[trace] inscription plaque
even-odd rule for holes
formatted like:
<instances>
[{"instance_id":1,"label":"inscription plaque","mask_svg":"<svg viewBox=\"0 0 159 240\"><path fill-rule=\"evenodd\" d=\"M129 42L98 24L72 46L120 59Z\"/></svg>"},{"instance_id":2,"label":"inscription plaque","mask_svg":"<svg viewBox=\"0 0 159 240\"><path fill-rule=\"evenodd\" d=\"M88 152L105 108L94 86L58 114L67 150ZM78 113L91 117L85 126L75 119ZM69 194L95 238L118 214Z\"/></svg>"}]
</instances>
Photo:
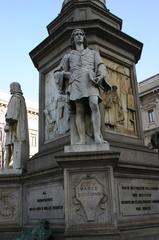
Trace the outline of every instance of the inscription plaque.
<instances>
[{"instance_id":1,"label":"inscription plaque","mask_svg":"<svg viewBox=\"0 0 159 240\"><path fill-rule=\"evenodd\" d=\"M94 178L88 176L88 177L82 179L78 185L76 187L76 197L83 207L87 217L88 222L90 222L94 221L97 208L101 201L104 203L107 201L107 198L104 192L104 189L102 185Z\"/></svg>"},{"instance_id":2,"label":"inscription plaque","mask_svg":"<svg viewBox=\"0 0 159 240\"><path fill-rule=\"evenodd\" d=\"M151 214L159 214L159 183L158 181L138 180L131 180L133 181L128 181L128 183L120 183L118 186L119 198L120 210L120 214L123 216L144 215Z\"/></svg>"},{"instance_id":3,"label":"inscription plaque","mask_svg":"<svg viewBox=\"0 0 159 240\"><path fill-rule=\"evenodd\" d=\"M64 187L59 184L54 184L50 185L45 185L36 187L32 187L28 189L27 196L27 212L28 218L31 220L44 219L64 219L64 192L63 188Z\"/></svg>"},{"instance_id":4,"label":"inscription plaque","mask_svg":"<svg viewBox=\"0 0 159 240\"><path fill-rule=\"evenodd\" d=\"M111 175L110 168L106 167L107 168L88 169L81 171L81 169L69 170L66 171L66 186L67 192L65 205L66 223L66 227L71 229L75 228L80 225L83 228L89 227L95 224L100 224L103 226L106 224L110 225L114 224L113 213L113 201L111 189L112 189Z\"/></svg>"}]
</instances>

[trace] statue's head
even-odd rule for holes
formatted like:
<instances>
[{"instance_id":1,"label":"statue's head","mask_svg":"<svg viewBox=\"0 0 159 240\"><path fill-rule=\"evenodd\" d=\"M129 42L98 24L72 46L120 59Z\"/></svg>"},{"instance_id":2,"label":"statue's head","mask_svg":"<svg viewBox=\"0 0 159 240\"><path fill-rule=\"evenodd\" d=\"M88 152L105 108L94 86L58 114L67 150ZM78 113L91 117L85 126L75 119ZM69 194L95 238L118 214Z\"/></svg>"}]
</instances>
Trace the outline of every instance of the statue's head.
<instances>
[{"instance_id":1,"label":"statue's head","mask_svg":"<svg viewBox=\"0 0 159 240\"><path fill-rule=\"evenodd\" d=\"M21 89L21 85L17 82L12 82L10 85L10 92L11 94L18 93L23 94L22 90Z\"/></svg>"},{"instance_id":2,"label":"statue's head","mask_svg":"<svg viewBox=\"0 0 159 240\"><path fill-rule=\"evenodd\" d=\"M75 40L74 39L77 32L81 32L83 36L84 42L83 41L84 48L87 48L88 44L87 43L85 32L81 29L74 29L71 36L71 48L75 50L76 49Z\"/></svg>"}]
</instances>

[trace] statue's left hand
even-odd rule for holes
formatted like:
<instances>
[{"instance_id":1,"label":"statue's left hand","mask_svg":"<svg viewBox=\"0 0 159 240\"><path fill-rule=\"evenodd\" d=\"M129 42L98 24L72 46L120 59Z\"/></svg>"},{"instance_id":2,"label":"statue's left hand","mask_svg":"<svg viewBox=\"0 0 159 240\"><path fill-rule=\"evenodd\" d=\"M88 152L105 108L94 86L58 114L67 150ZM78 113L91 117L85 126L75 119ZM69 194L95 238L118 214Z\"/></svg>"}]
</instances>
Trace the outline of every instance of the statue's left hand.
<instances>
[{"instance_id":1,"label":"statue's left hand","mask_svg":"<svg viewBox=\"0 0 159 240\"><path fill-rule=\"evenodd\" d=\"M70 79L71 75L71 73L67 71L68 72L64 71L63 73L65 78Z\"/></svg>"}]
</instances>

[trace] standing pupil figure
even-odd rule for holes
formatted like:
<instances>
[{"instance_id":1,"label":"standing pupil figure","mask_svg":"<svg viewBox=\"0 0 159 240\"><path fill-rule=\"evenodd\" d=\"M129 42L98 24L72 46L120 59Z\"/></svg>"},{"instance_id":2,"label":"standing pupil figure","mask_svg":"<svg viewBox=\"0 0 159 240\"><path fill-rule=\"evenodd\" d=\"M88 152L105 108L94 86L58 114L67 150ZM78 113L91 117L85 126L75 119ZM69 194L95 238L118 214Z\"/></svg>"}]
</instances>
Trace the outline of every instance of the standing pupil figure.
<instances>
[{"instance_id":1,"label":"standing pupil figure","mask_svg":"<svg viewBox=\"0 0 159 240\"><path fill-rule=\"evenodd\" d=\"M6 135L5 147L5 151L4 168L7 169L9 168L11 164L11 160L13 160L13 169L25 169L26 167L26 161L29 157L29 137L28 130L27 111L25 101L21 88L20 84L16 82L14 82L10 84L10 92L12 96L11 97L7 107L7 112L5 117L6 123L5 129Z\"/></svg>"},{"instance_id":2,"label":"standing pupil figure","mask_svg":"<svg viewBox=\"0 0 159 240\"><path fill-rule=\"evenodd\" d=\"M88 49L87 44L86 37L84 31L80 29L76 29L72 32L71 39L72 51L64 56L60 64L54 72L54 76L58 85L62 88L64 80L68 78L68 88L67 90L69 95L70 103L75 106L75 121L78 134L79 141L74 144L86 144L86 132L85 115L87 111L86 105L88 104L91 111L91 119L93 127L93 134L95 143L99 144L103 143L103 139L101 133L101 119L99 107L99 103L101 100L99 89L99 85L100 86L105 89L109 89L111 88L109 84L106 80L106 68L98 52L94 50Z\"/></svg>"}]
</instances>

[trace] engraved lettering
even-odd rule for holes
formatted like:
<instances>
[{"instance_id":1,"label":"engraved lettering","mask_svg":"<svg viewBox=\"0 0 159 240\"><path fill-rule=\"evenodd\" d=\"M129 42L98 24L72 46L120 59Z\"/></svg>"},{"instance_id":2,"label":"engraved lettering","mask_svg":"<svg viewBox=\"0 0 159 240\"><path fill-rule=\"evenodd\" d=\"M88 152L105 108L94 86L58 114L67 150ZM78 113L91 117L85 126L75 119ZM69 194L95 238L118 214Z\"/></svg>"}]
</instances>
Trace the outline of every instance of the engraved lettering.
<instances>
[{"instance_id":1,"label":"engraved lettering","mask_svg":"<svg viewBox=\"0 0 159 240\"><path fill-rule=\"evenodd\" d=\"M149 183L145 179L145 183L140 180L131 180L130 184L124 184L124 183L119 185L119 197L121 209L121 212L123 216L149 214L159 214L159 187L154 185L159 184L157 183L151 184L154 182ZM137 186L136 182L138 182L138 186ZM132 184L132 183L134 183L136 184Z\"/></svg>"},{"instance_id":2,"label":"engraved lettering","mask_svg":"<svg viewBox=\"0 0 159 240\"><path fill-rule=\"evenodd\" d=\"M43 218L46 219L64 219L64 195L63 188L61 185L57 184L52 184L48 185L43 185L39 187L33 187L29 188L27 199L28 205L27 203L28 209L27 207L29 221L30 220L35 220Z\"/></svg>"}]
</instances>

